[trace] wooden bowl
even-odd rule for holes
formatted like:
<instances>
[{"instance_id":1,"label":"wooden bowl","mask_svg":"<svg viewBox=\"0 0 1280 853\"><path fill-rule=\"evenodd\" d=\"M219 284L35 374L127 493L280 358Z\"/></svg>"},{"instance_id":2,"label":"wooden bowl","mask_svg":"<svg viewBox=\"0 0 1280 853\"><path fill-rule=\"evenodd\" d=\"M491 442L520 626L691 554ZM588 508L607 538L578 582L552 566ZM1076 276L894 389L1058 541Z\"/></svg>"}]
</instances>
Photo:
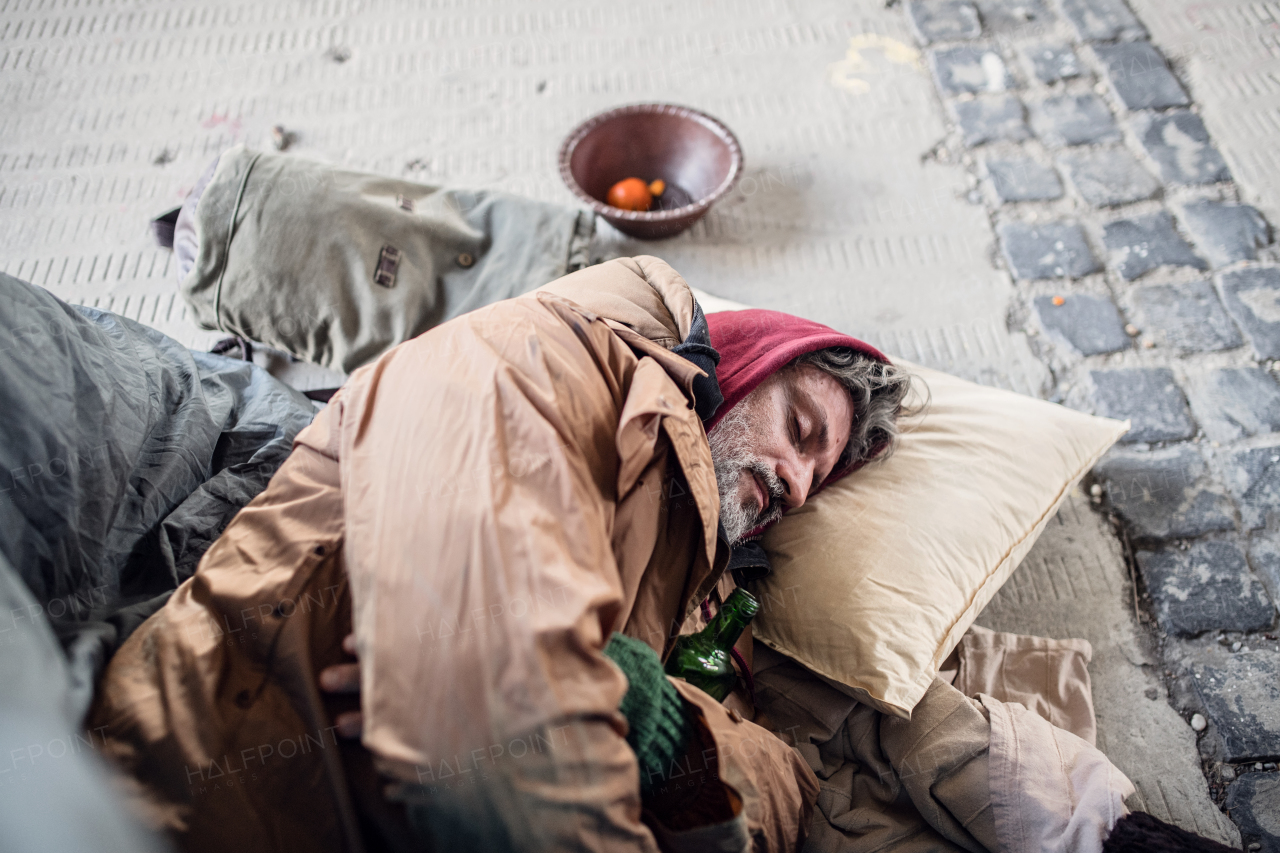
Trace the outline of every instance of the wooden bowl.
<instances>
[{"instance_id":1,"label":"wooden bowl","mask_svg":"<svg viewBox=\"0 0 1280 853\"><path fill-rule=\"evenodd\" d=\"M717 119L691 108L667 104L637 104L616 108L592 117L576 128L562 144L559 156L560 174L571 191L623 233L642 239L659 239L673 236L689 228L717 201L734 187L742 171L742 151L734 134ZM649 211L630 211L606 204L607 191L619 180L636 176L647 183L660 178L667 186Z\"/></svg>"}]
</instances>

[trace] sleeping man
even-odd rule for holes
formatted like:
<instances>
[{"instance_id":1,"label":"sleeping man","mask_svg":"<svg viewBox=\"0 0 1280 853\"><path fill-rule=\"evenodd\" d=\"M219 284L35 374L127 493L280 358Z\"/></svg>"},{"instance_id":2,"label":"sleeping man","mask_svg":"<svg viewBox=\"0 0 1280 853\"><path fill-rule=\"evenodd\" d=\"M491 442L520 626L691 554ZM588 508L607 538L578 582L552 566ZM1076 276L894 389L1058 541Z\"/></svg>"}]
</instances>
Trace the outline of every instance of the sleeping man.
<instances>
[{"instance_id":1,"label":"sleeping man","mask_svg":"<svg viewBox=\"0 0 1280 853\"><path fill-rule=\"evenodd\" d=\"M531 293L475 310L397 346L357 371L304 432L266 490L234 518L187 583L115 654L101 686L90 726L105 727L106 752L128 772L135 807L186 850L659 850L795 850L804 838L819 785L808 765L782 740L660 669L682 627L719 585L734 545L891 446L909 378L873 348L821 325L770 311L732 312L707 321L681 277L659 259L641 256L587 268ZM360 661L361 744L342 741L332 721L355 710L351 700L318 693L317 673L343 661L347 634Z\"/></svg>"}]
</instances>

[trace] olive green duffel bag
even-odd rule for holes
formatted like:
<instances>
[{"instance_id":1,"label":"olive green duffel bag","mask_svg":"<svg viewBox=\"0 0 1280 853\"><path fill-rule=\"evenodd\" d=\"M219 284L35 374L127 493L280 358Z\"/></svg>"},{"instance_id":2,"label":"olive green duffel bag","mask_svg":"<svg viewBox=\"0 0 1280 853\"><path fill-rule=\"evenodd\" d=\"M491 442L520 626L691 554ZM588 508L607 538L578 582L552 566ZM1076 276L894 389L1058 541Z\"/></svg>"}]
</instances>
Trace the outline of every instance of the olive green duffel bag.
<instances>
[{"instance_id":1,"label":"olive green duffel bag","mask_svg":"<svg viewBox=\"0 0 1280 853\"><path fill-rule=\"evenodd\" d=\"M372 360L387 349L459 314L533 289L585 265L595 219L590 212L493 191L451 189L349 170L291 155L257 152L238 146L222 153L206 186L194 193L179 218L178 231L195 229L189 242L194 262L180 286L200 325L263 343L344 373Z\"/></svg>"}]
</instances>

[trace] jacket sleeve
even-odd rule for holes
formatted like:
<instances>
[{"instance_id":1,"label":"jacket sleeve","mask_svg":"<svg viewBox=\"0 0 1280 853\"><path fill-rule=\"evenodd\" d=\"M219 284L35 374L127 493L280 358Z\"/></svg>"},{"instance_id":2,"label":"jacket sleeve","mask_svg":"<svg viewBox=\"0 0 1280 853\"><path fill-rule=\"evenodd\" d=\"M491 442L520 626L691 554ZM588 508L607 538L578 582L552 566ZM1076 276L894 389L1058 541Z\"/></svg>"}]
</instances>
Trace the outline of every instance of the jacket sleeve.
<instances>
[{"instance_id":1,"label":"jacket sleeve","mask_svg":"<svg viewBox=\"0 0 1280 853\"><path fill-rule=\"evenodd\" d=\"M698 758L702 761L714 760L720 780L742 800L741 816L754 853L782 853L799 850L804 844L819 791L817 778L801 756L772 732L743 718L702 691L682 681L675 681L677 689L699 716L701 726L714 744L714 756L705 753ZM678 783L679 777L673 774L670 783Z\"/></svg>"},{"instance_id":2,"label":"jacket sleeve","mask_svg":"<svg viewBox=\"0 0 1280 853\"><path fill-rule=\"evenodd\" d=\"M657 851L656 841L641 820L638 764L624 738L625 722L618 710L627 680L602 652L621 609L622 589L612 544L612 498L617 476L615 441L622 393L598 364L612 364L625 354L605 324L561 319L541 301L525 298L475 312L439 331L398 348L352 379L345 390L340 452L354 625L362 668L363 739L383 772L400 781L411 812L438 848Z\"/></svg>"},{"instance_id":3,"label":"jacket sleeve","mask_svg":"<svg viewBox=\"0 0 1280 853\"><path fill-rule=\"evenodd\" d=\"M952 843L976 853L999 849L991 802L989 779L991 727L982 707L939 678L935 679L914 709L910 721L883 714L880 727L883 749L912 801L929 824Z\"/></svg>"},{"instance_id":4,"label":"jacket sleeve","mask_svg":"<svg viewBox=\"0 0 1280 853\"><path fill-rule=\"evenodd\" d=\"M694 321L695 302L691 289L680 275L663 260L650 256L639 256L634 258L618 258L565 276L542 286L538 290L565 298L595 314L626 326L651 341L669 349L687 340Z\"/></svg>"}]
</instances>

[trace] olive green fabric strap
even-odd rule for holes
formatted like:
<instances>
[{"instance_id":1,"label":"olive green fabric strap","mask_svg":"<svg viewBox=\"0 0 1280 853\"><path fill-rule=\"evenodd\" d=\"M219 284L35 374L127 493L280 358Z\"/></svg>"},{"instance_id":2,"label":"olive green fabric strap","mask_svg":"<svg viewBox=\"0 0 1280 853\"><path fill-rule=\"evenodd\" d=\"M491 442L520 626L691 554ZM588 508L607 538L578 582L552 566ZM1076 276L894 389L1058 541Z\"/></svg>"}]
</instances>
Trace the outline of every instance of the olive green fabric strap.
<instances>
[{"instance_id":1,"label":"olive green fabric strap","mask_svg":"<svg viewBox=\"0 0 1280 853\"><path fill-rule=\"evenodd\" d=\"M656 652L644 642L615 632L603 652L627 675L629 686L619 708L630 724L627 741L639 759L642 796L648 794L655 783L663 778L674 760L683 754L692 734L692 723L686 712L683 701L664 673L662 663Z\"/></svg>"}]
</instances>

